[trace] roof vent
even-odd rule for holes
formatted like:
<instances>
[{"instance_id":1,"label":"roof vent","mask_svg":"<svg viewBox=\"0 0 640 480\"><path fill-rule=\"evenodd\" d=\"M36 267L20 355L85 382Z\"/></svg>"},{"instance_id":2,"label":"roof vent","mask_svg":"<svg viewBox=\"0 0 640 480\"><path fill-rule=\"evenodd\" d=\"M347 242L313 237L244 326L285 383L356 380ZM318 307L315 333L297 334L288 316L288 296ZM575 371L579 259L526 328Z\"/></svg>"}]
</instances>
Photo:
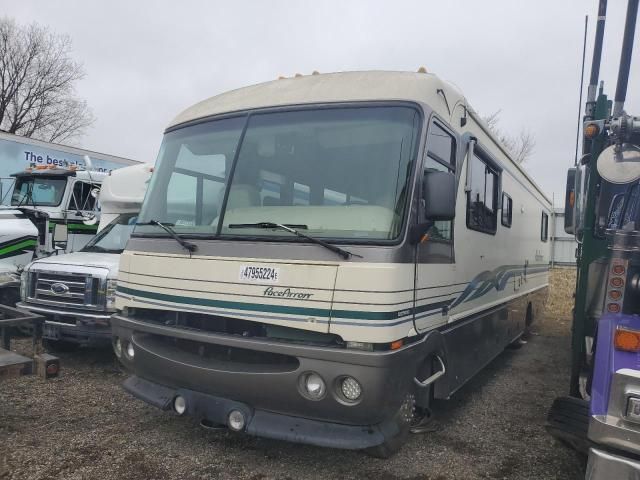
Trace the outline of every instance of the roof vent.
<instances>
[{"instance_id":1,"label":"roof vent","mask_svg":"<svg viewBox=\"0 0 640 480\"><path fill-rule=\"evenodd\" d=\"M420 66L417 71L417 73L428 73L425 67L424 66Z\"/></svg>"}]
</instances>

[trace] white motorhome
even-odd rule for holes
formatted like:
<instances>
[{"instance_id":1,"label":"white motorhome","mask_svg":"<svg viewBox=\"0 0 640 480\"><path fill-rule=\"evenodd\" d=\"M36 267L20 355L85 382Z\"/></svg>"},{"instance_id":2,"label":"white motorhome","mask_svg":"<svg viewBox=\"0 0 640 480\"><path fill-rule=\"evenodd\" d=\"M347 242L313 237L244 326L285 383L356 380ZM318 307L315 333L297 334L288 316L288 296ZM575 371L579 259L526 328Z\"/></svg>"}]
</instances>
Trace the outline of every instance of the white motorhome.
<instances>
[{"instance_id":1,"label":"white motorhome","mask_svg":"<svg viewBox=\"0 0 640 480\"><path fill-rule=\"evenodd\" d=\"M54 255L34 261L25 268L22 274L21 301L18 307L46 316L43 337L52 345L60 348L92 344L111 341L109 317L114 312L114 295L118 271L119 257L124 248L136 221L153 167L147 164L139 164L112 171L103 181L99 197L101 212L98 233L80 250L73 253Z\"/></svg>"},{"instance_id":2,"label":"white motorhome","mask_svg":"<svg viewBox=\"0 0 640 480\"><path fill-rule=\"evenodd\" d=\"M115 354L132 374L123 387L133 395L153 405L248 434L331 447L368 450L385 457L399 448L414 420L418 425L432 398L447 398L512 342L517 341L542 308L547 292L549 258L548 221L552 203L491 133L458 90L431 73L349 72L282 79L221 94L185 110L168 127L140 217L121 260L113 325Z\"/></svg>"}]
</instances>

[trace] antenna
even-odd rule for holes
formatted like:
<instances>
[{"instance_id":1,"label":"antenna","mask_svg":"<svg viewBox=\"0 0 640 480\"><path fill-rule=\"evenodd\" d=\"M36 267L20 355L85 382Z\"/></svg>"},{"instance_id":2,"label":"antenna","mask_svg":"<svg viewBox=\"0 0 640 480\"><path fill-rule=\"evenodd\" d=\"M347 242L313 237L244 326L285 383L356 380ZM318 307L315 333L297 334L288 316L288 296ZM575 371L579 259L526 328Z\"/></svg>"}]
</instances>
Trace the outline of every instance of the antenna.
<instances>
[{"instance_id":1,"label":"antenna","mask_svg":"<svg viewBox=\"0 0 640 480\"><path fill-rule=\"evenodd\" d=\"M575 157L574 161L574 165L577 165L578 161L579 138L580 134L581 122L581 109L583 93L584 77L585 66L586 48L588 25L588 17L586 14L585 19L584 34L583 45L582 62L581 73L580 88L579 101L578 116L576 138Z\"/></svg>"},{"instance_id":2,"label":"antenna","mask_svg":"<svg viewBox=\"0 0 640 480\"><path fill-rule=\"evenodd\" d=\"M635 29L639 0L628 0L627 11L619 69L612 117L618 117L623 113L623 109L626 96L633 46Z\"/></svg>"},{"instance_id":3,"label":"antenna","mask_svg":"<svg viewBox=\"0 0 640 480\"><path fill-rule=\"evenodd\" d=\"M585 120L592 120L594 115L596 94L600 68L606 14L607 4L607 0L599 0L598 14L596 27L595 40L591 70L590 80L587 93L587 100L585 108Z\"/></svg>"}]
</instances>

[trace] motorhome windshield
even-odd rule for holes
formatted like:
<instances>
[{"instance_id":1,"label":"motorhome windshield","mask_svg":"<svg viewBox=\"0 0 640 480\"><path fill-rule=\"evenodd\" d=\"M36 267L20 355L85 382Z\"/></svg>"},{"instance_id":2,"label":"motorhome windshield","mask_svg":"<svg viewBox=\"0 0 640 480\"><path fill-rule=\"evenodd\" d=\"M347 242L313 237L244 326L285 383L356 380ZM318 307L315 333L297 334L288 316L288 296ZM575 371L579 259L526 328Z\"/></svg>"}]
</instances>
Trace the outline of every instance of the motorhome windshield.
<instances>
[{"instance_id":1,"label":"motorhome windshield","mask_svg":"<svg viewBox=\"0 0 640 480\"><path fill-rule=\"evenodd\" d=\"M122 214L117 217L81 249L82 252L114 253L119 254L123 252L134 228L138 214Z\"/></svg>"},{"instance_id":2,"label":"motorhome windshield","mask_svg":"<svg viewBox=\"0 0 640 480\"><path fill-rule=\"evenodd\" d=\"M314 237L353 240L390 240L399 235L409 195L409 177L416 156L421 118L417 110L408 106L370 106L354 108L315 108L254 114L218 120L187 127L169 133L165 136L154 176L141 212L136 234L163 235L161 229L145 224L153 220L171 225L177 234L234 237L277 237L289 241L297 239L279 229L249 228L230 228L230 225L262 223L305 225L305 233Z\"/></svg>"},{"instance_id":3,"label":"motorhome windshield","mask_svg":"<svg viewBox=\"0 0 640 480\"><path fill-rule=\"evenodd\" d=\"M23 176L17 177L10 205L19 206L23 205L28 206L58 206L61 202L67 182L66 178L52 177L36 177Z\"/></svg>"}]
</instances>

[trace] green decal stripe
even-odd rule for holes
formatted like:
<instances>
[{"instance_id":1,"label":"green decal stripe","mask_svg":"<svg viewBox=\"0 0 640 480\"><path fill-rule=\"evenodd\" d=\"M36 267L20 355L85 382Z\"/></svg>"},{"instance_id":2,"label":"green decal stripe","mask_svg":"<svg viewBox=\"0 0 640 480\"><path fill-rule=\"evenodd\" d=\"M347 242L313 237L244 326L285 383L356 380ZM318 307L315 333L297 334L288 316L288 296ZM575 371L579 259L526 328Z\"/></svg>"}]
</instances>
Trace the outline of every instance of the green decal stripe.
<instances>
[{"instance_id":1,"label":"green decal stripe","mask_svg":"<svg viewBox=\"0 0 640 480\"><path fill-rule=\"evenodd\" d=\"M82 223L76 224L70 223L72 224L67 224L68 231L72 232L75 231L80 231L80 230L84 231L97 232L98 225L86 225ZM49 222L49 231L52 232L54 228L55 224L65 224L62 222Z\"/></svg>"},{"instance_id":2,"label":"green decal stripe","mask_svg":"<svg viewBox=\"0 0 640 480\"><path fill-rule=\"evenodd\" d=\"M336 310L278 305L256 304L237 302L171 295L134 289L122 286L118 286L116 291L126 294L151 299L181 304L260 312L310 316L327 318L331 316L341 318L371 320L385 320L394 319L411 314L415 311L416 313L443 307L450 303L449 301L441 302L434 304L421 306L415 309L408 309L397 311L366 311Z\"/></svg>"},{"instance_id":3,"label":"green decal stripe","mask_svg":"<svg viewBox=\"0 0 640 480\"><path fill-rule=\"evenodd\" d=\"M11 245L5 246L7 247L0 248L0 255L5 255L9 253L13 252L17 250L22 250L31 248L34 249L37 244L36 240L24 240L24 241Z\"/></svg>"}]
</instances>

